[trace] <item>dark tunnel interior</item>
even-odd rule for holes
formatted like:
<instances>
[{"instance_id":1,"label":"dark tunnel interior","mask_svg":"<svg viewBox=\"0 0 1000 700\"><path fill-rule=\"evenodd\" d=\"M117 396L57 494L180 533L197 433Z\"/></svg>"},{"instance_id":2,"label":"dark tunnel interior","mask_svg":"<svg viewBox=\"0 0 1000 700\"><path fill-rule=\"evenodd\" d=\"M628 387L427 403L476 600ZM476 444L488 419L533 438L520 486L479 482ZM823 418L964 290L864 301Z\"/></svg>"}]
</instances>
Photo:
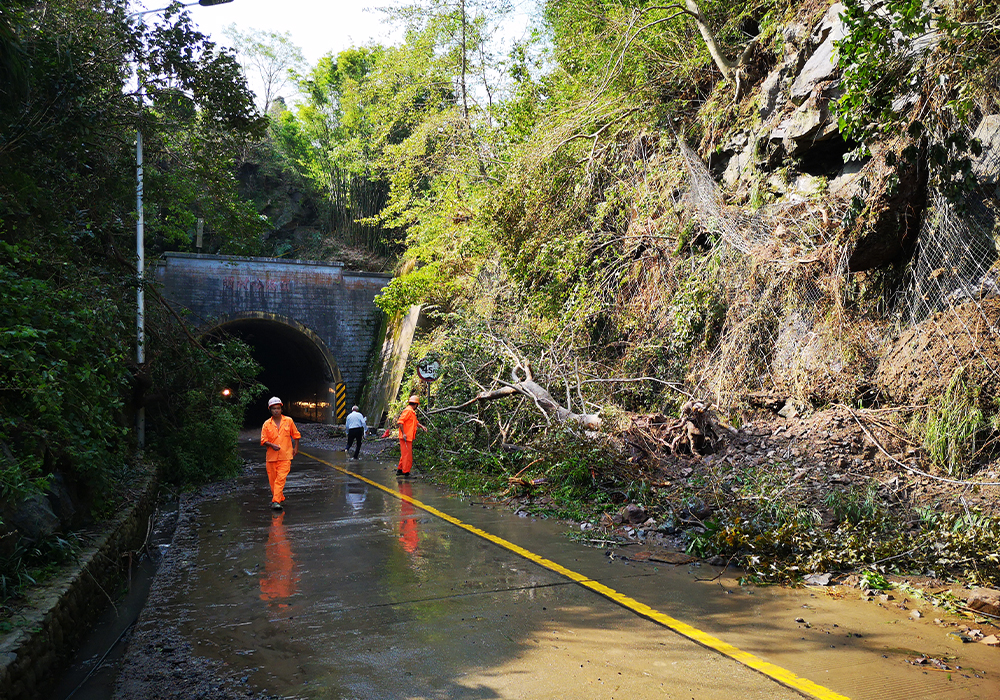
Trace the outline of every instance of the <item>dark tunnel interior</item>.
<instances>
[{"instance_id":1,"label":"dark tunnel interior","mask_svg":"<svg viewBox=\"0 0 1000 700\"><path fill-rule=\"evenodd\" d=\"M283 413L298 421L329 422L333 382L331 369L323 353L313 340L299 330L280 322L264 319L243 319L229 322L210 332L209 337L231 336L241 339L251 347L253 356L262 369L257 378L267 389L267 393L257 398L248 406L244 420L246 427L257 427L268 418L267 401L271 396L278 396L283 401Z\"/></svg>"}]
</instances>

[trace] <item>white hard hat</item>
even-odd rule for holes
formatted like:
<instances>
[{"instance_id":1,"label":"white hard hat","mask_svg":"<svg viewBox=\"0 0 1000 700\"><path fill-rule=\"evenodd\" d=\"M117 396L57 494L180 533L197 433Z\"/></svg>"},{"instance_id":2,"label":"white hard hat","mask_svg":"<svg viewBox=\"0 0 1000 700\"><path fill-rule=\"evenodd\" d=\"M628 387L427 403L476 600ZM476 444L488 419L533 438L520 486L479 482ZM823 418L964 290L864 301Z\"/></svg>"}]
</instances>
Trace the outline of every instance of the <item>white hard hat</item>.
<instances>
[{"instance_id":1,"label":"white hard hat","mask_svg":"<svg viewBox=\"0 0 1000 700\"><path fill-rule=\"evenodd\" d=\"M274 405L282 405L282 401L277 396L270 398L268 402L268 406L269 408Z\"/></svg>"}]
</instances>

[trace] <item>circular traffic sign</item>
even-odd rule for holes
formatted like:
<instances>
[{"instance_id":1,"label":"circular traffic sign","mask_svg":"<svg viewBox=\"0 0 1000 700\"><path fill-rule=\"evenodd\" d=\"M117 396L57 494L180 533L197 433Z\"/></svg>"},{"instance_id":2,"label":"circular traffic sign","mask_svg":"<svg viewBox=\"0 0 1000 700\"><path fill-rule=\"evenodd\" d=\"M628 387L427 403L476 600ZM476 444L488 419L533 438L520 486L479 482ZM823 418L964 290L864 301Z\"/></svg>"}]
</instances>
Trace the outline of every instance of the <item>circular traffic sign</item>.
<instances>
[{"instance_id":1,"label":"circular traffic sign","mask_svg":"<svg viewBox=\"0 0 1000 700\"><path fill-rule=\"evenodd\" d=\"M440 375L441 365L438 359L433 356L427 356L420 361L417 366L417 373L421 380L429 383L435 381Z\"/></svg>"}]
</instances>

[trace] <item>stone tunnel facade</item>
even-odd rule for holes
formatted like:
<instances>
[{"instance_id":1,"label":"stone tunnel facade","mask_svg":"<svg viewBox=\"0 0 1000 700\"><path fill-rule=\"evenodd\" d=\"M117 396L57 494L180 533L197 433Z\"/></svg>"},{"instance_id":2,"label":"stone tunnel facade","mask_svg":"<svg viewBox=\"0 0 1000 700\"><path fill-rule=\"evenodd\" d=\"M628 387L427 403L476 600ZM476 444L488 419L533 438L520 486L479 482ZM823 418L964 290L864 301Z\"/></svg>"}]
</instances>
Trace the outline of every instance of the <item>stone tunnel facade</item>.
<instances>
[{"instance_id":1,"label":"stone tunnel facade","mask_svg":"<svg viewBox=\"0 0 1000 700\"><path fill-rule=\"evenodd\" d=\"M332 385L341 381L345 384L347 406L360 395L370 357L380 346L381 338L376 337L381 329L383 313L372 301L392 277L386 274L348 271L336 263L178 253L166 253L155 271L155 279L161 285L166 299L189 312L191 322L199 331L206 332L254 319L263 320L287 326L310 340L331 365L327 378Z\"/></svg>"}]
</instances>

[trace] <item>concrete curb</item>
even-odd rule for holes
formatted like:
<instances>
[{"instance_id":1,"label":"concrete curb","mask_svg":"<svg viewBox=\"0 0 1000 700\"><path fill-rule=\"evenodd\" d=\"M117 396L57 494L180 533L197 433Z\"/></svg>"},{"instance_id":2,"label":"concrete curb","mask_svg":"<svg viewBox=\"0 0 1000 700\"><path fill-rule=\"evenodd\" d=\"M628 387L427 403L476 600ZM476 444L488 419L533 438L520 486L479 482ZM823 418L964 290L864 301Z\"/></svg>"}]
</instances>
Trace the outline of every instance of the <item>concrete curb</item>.
<instances>
[{"instance_id":1,"label":"concrete curb","mask_svg":"<svg viewBox=\"0 0 1000 700\"><path fill-rule=\"evenodd\" d=\"M27 602L15 617L18 628L0 637L0 698L7 700L38 700L52 690L59 678L59 674L107 604L124 572L121 555L140 546L145 541L149 517L155 511L158 479L150 473L139 486L139 495L131 507L100 526L104 531L80 555L74 565L50 582L29 593Z\"/></svg>"}]
</instances>

